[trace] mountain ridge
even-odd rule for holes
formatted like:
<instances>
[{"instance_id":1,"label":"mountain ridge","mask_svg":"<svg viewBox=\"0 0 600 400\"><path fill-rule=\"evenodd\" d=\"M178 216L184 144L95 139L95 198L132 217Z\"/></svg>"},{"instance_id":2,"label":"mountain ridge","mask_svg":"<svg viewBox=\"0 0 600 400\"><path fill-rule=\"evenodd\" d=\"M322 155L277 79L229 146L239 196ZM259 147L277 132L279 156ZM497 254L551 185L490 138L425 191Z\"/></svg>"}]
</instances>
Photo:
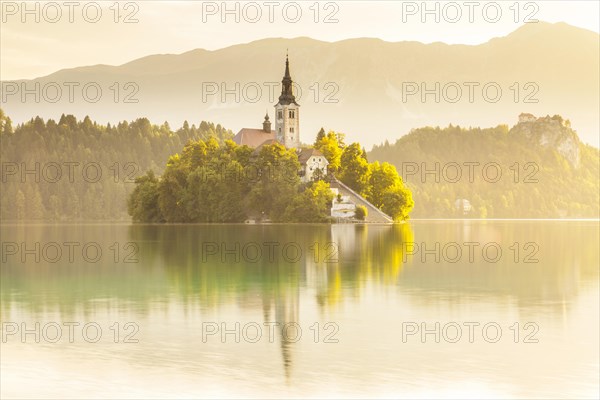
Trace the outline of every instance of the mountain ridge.
<instances>
[{"instance_id":1,"label":"mountain ridge","mask_svg":"<svg viewBox=\"0 0 600 400\"><path fill-rule=\"evenodd\" d=\"M157 58L186 56L198 53L216 53L244 46L267 42L283 40L292 41L305 40L321 44L339 44L360 41L372 41L392 45L404 44L409 45L411 44L429 46L435 46L440 45L448 47L459 47L470 48L477 47L511 38L529 36L533 33L538 34L548 30L547 28L553 27L563 29L566 27L575 29L583 34L598 36L596 32L583 28L573 26L563 22L552 23L541 21L537 23L524 24L515 30L504 36L500 36L489 39L488 41L477 44L464 44L448 43L440 41L430 42L423 42L411 40L407 41L387 41L380 38L370 37L364 37L350 38L334 41L328 41L312 38L308 36L300 36L292 38L276 37L259 39L248 42L235 44L212 50L201 48L196 48L185 51L181 53L163 53L151 54L128 61L122 64L95 64L61 69L49 74L30 79L15 79L10 81L33 81L39 79L46 78L61 72L101 67L109 67L116 68L130 66L131 64ZM540 25L547 29L539 29ZM527 35L522 34L527 31Z\"/></svg>"},{"instance_id":2,"label":"mountain ridge","mask_svg":"<svg viewBox=\"0 0 600 400\"><path fill-rule=\"evenodd\" d=\"M62 112L82 116L89 115L95 120L112 123L144 116L156 121L167 121L180 126L184 121L217 120L235 129L260 126L265 108L270 109L279 87L266 87L265 83L279 84L283 73L285 48L289 48L292 77L302 90L302 140L309 144L320 127L345 132L349 138L369 146L389 138L395 138L419 126L456 124L493 127L529 109L537 115L569 115L582 140L598 146L598 37L595 32L561 23L537 23L523 26L507 35L476 45L433 43L428 44L412 41L390 42L375 38L354 38L331 42L302 37L290 39L267 38L214 50L194 49L178 54L158 54L142 57L117 66L103 64L66 69L32 80L13 81L46 84L50 82L98 82L105 94L97 104L77 100L70 104L63 95L57 103L42 102L36 106L36 114L49 119ZM425 83L428 88L440 81L440 87L452 82L461 84L472 81L480 83L475 102L467 102L465 86L460 101L436 103L431 95L424 103L418 94L402 101L403 85L410 82ZM14 96L1 106L17 123L30 119L33 104L19 101ZM112 101L110 87L116 81L122 89L127 82L134 82L138 88L135 104ZM231 101L233 94L222 101L223 91L203 99L207 84L217 84L229 89L239 84L240 101ZM496 82L502 89L502 99L497 103L486 102L481 95L481 87L490 82ZM241 92L244 85L258 85L262 93L255 103ZM536 103L523 103L524 98L534 91ZM516 95L514 82L518 82L519 102L511 98ZM534 82L537 88L524 88L528 82Z\"/></svg>"}]
</instances>

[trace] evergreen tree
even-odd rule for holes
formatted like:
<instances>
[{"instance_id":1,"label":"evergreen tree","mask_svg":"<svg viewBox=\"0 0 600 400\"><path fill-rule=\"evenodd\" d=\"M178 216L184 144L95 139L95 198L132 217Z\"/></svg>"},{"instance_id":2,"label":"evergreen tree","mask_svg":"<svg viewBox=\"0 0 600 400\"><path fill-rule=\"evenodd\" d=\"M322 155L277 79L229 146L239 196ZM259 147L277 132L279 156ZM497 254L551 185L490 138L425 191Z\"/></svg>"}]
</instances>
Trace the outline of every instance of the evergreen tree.
<instances>
[{"instance_id":1,"label":"evergreen tree","mask_svg":"<svg viewBox=\"0 0 600 400\"><path fill-rule=\"evenodd\" d=\"M325 138L326 136L326 134L324 128L321 128L318 133L316 137L315 144L314 142L315 147L318 145L319 141Z\"/></svg>"}]
</instances>

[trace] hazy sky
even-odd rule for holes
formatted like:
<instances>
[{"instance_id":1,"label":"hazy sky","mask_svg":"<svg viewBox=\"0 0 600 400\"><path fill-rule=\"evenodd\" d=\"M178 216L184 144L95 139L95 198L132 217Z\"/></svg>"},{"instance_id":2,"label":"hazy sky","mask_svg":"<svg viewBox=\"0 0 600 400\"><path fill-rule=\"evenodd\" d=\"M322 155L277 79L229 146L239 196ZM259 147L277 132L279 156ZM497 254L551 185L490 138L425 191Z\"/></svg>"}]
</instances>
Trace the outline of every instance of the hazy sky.
<instances>
[{"instance_id":1,"label":"hazy sky","mask_svg":"<svg viewBox=\"0 0 600 400\"><path fill-rule=\"evenodd\" d=\"M25 11L21 2L1 1L0 38L0 79L5 80L43 76L64 68L98 64L118 65L146 55L161 53L182 53L196 48L215 49L269 37L291 37L305 36L328 41L334 41L357 37L376 37L388 41L414 40L428 43L438 41L449 43L477 44L513 31L527 20L539 20L551 22L564 22L598 32L600 10L598 1L486 1L426 2L425 7L432 12L426 15L423 1L371 1L227 2L227 14L222 2L180 1L121 1L117 3L113 1L28 2Z\"/></svg>"}]
</instances>

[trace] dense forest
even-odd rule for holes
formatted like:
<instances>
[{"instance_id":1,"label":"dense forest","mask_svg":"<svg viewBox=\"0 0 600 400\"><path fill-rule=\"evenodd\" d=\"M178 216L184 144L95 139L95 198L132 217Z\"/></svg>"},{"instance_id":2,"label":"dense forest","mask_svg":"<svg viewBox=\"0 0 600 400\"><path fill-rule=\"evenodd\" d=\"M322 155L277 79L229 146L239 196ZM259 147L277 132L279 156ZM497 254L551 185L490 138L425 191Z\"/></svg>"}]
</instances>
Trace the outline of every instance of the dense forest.
<instances>
[{"instance_id":1,"label":"dense forest","mask_svg":"<svg viewBox=\"0 0 600 400\"><path fill-rule=\"evenodd\" d=\"M240 222L251 216L291 222L322 222L328 220L331 197L326 176L307 185L299 183L297 154L278 145L266 146L258 157L249 148L236 146L231 140L233 133L221 126L202 121L197 127L186 122L175 132L166 122L160 126L151 124L146 118L105 126L92 121L87 117L80 121L71 115L62 115L58 121L34 118L13 128L10 118L0 110L1 183L0 216L3 221L19 220L36 221L75 221L130 220L153 222ZM367 163L364 150L357 144L345 145L340 134L321 132L315 146L331 159L333 169L341 179L397 220L407 219L413 204L410 194L403 185L395 169L387 163ZM148 202L149 188L156 187L156 203ZM264 173L261 180L255 173Z\"/></svg>"},{"instance_id":2,"label":"dense forest","mask_svg":"<svg viewBox=\"0 0 600 400\"><path fill-rule=\"evenodd\" d=\"M128 210L134 221L159 223L218 222L242 222L247 219L266 220L277 222L331 222L330 211L334 197L330 187L332 175L338 177L396 220L406 220L414 205L410 191L404 186L395 168L387 163L368 163L358 142L346 147L342 139L343 135L321 130L314 145L330 162L328 172L318 170L310 182L302 182L299 175L300 165L296 149L288 149L278 143L262 145L255 149L238 145L229 139L222 145L214 139L190 141L181 152L170 157L163 175L159 178L151 171L136 180L137 186L128 201Z\"/></svg>"},{"instance_id":3,"label":"dense forest","mask_svg":"<svg viewBox=\"0 0 600 400\"><path fill-rule=\"evenodd\" d=\"M145 117L131 122L122 122L116 125L101 125L93 122L87 117L80 121L71 115L62 115L58 121L35 118L23 124L13 127L9 117L0 110L0 139L2 176L1 187L0 218L4 221L13 220L79 221L118 220L129 220L126 205L127 198L135 186L135 179L150 169L161 173L170 155L179 151L188 141L212 138L221 143L233 136L231 132L221 126L202 121L198 126L185 123L180 129L173 131L166 122L160 126L151 124Z\"/></svg>"},{"instance_id":4,"label":"dense forest","mask_svg":"<svg viewBox=\"0 0 600 400\"><path fill-rule=\"evenodd\" d=\"M504 125L489 129L471 128L467 129L456 126L441 128L426 127L414 130L394 143L375 146L369 154L370 159L390 162L397 167L417 201L411 217L418 218L441 218L462 217L485 218L599 218L600 197L599 150L581 143L567 120L555 115L517 124L511 129Z\"/></svg>"},{"instance_id":5,"label":"dense forest","mask_svg":"<svg viewBox=\"0 0 600 400\"><path fill-rule=\"evenodd\" d=\"M321 151L330 162L330 169L338 178L396 219L406 219L415 199L412 218L455 217L494 218L598 218L600 198L599 150L581 143L567 121L556 116L518 125L510 129L504 125L487 129L457 127L416 129L393 144L385 143L367 154L357 143L346 145L342 134L319 132L313 146ZM3 221L18 220L75 221L128 220L127 199L136 187L136 180L165 180L164 185L189 184L177 174L188 153L193 154L203 145L213 156L236 160L238 168L248 168L252 153L249 149L237 148L227 141L233 137L231 131L207 121L193 126L187 123L175 131L166 123L154 126L144 117L131 122L102 125L85 118L79 121L73 115L61 115L58 121L36 118L14 127L0 109L1 188L0 217ZM249 198L267 205L274 196L266 185L260 198L252 181L236 195L246 198L246 203L215 211L215 220L237 220L249 214L265 211L248 205ZM274 219L292 220L312 215L321 220L323 208L295 197L307 189L293 182L295 194L289 199L297 210L276 208ZM213 180L197 179L191 187L198 191L202 183L224 184ZM184 220L180 216L167 214L160 217L166 221ZM306 199L323 189L316 186L302 195ZM205 215L192 215L191 219L197 221L211 220ZM212 160L205 167L204 174L219 163ZM220 177L226 176L220 167L211 174ZM272 149L278 157L287 157L281 149ZM246 196L252 185L256 197ZM293 157L287 168L296 168Z\"/></svg>"}]
</instances>

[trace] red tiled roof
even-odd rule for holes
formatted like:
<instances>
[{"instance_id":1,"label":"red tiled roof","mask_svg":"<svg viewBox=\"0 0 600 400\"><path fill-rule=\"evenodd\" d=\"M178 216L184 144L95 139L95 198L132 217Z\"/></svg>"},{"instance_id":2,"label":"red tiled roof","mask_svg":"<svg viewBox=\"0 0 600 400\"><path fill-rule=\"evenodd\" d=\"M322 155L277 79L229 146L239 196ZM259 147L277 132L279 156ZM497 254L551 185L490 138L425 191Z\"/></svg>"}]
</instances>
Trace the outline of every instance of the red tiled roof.
<instances>
[{"instance_id":1,"label":"red tiled roof","mask_svg":"<svg viewBox=\"0 0 600 400\"><path fill-rule=\"evenodd\" d=\"M261 129L257 129L243 128L237 133L233 139L234 142L239 145L246 145L252 148L256 148L268 140L274 140L276 135L274 131L267 133Z\"/></svg>"}]
</instances>

